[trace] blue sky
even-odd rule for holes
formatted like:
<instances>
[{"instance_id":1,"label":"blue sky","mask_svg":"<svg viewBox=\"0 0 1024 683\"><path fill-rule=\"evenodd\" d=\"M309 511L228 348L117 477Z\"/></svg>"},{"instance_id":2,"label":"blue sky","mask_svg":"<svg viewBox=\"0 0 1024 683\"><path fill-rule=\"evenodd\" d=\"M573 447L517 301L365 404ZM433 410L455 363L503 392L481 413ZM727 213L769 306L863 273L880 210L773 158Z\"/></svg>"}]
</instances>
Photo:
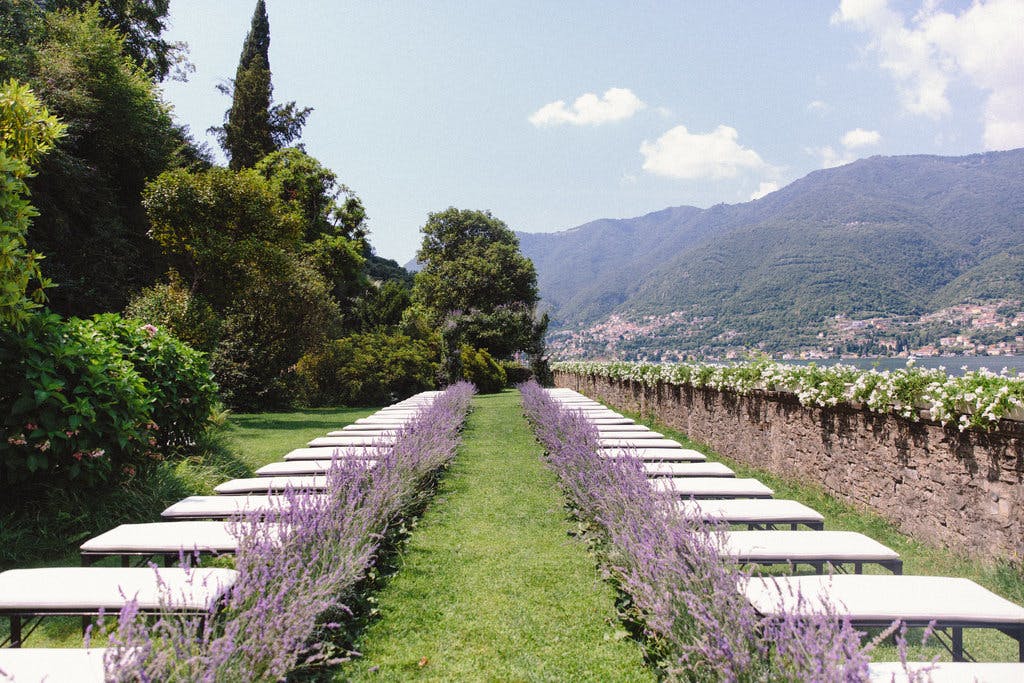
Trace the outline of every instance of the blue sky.
<instances>
[{"instance_id":1,"label":"blue sky","mask_svg":"<svg viewBox=\"0 0 1024 683\"><path fill-rule=\"evenodd\" d=\"M315 108L303 138L306 147L362 198L370 217L371 241L379 254L405 263L414 254L427 213L449 207L488 209L518 231L555 231L603 217L633 217L670 206L744 202L820 168L872 155L926 154L957 155L1024 146L1024 0L988 0L984 2L865 0L628 2L556 0L513 1L268 0L275 99ZM229 103L214 86L233 75L256 0L172 0L170 39L188 42L195 70L187 83L169 82L163 88L178 118L202 138L207 127L219 124Z\"/></svg>"}]
</instances>

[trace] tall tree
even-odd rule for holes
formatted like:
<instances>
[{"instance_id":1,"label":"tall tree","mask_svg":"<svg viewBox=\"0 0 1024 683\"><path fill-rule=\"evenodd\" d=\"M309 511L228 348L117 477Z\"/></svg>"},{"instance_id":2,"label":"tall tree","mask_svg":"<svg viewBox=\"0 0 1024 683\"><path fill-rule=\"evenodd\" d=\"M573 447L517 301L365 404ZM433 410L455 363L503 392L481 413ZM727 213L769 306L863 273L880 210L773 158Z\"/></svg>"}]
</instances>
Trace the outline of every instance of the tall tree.
<instances>
[{"instance_id":1,"label":"tall tree","mask_svg":"<svg viewBox=\"0 0 1024 683\"><path fill-rule=\"evenodd\" d=\"M486 212L451 209L431 214L422 229L424 238L416 259L425 266L415 277L413 301L426 312L433 326L446 330L446 353L457 352L459 344L466 343L486 350L497 358L508 358L518 351L531 352L534 335L534 315L538 297L536 273L532 262L520 253L518 239L505 223Z\"/></svg>"},{"instance_id":2,"label":"tall tree","mask_svg":"<svg viewBox=\"0 0 1024 683\"><path fill-rule=\"evenodd\" d=\"M237 170L252 167L268 154L299 138L311 108L297 108L294 102L274 106L269 56L270 36L269 21L264 0L257 0L249 31L244 43L233 83L222 87L222 91L232 96L232 104L226 113L223 127L210 129L218 135L221 145L228 156L230 169Z\"/></svg>"},{"instance_id":3,"label":"tall tree","mask_svg":"<svg viewBox=\"0 0 1024 683\"><path fill-rule=\"evenodd\" d=\"M47 256L41 268L59 285L48 293L51 308L65 315L82 315L122 309L133 292L153 282L166 268L159 251L147 235L148 226L140 197L144 183L172 164L183 140L149 75L125 56L123 35L118 29L107 26L96 5L91 5L80 13L67 10L45 13L39 40L33 45L27 81L48 110L67 125L67 134L52 153L42 160L38 176L28 181L40 213L29 233L29 245Z\"/></svg>"}]
</instances>

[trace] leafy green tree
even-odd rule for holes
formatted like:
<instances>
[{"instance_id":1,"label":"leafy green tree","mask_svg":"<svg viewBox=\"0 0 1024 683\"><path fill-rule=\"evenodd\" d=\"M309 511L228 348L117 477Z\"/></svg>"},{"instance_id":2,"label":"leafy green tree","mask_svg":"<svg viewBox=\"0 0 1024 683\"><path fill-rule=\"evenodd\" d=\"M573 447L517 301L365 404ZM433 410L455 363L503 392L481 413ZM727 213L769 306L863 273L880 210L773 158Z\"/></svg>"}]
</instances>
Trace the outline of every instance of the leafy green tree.
<instances>
[{"instance_id":1,"label":"leafy green tree","mask_svg":"<svg viewBox=\"0 0 1024 683\"><path fill-rule=\"evenodd\" d=\"M11 78L26 79L33 50L33 46L41 32L43 20L43 10L35 0L0 0L0 82L4 82Z\"/></svg>"},{"instance_id":2,"label":"leafy green tree","mask_svg":"<svg viewBox=\"0 0 1024 683\"><path fill-rule=\"evenodd\" d=\"M336 174L299 148L286 148L271 153L257 163L254 169L266 178L284 206L302 226L302 252L330 283L332 296L348 309L353 299L366 289L369 283L364 275L365 252L368 248L366 241L366 214L358 197L346 186L338 182Z\"/></svg>"},{"instance_id":3,"label":"leafy green tree","mask_svg":"<svg viewBox=\"0 0 1024 683\"><path fill-rule=\"evenodd\" d=\"M486 212L450 208L442 212L430 214L422 230L424 237L416 258L424 267L415 277L412 301L427 312L433 325L444 328L444 368L449 380L458 377L459 349L464 343L483 349L498 358L509 358L514 352L526 350L531 344L534 312L538 299L536 275L532 262L520 253L518 239L506 224Z\"/></svg>"},{"instance_id":4,"label":"leafy green tree","mask_svg":"<svg viewBox=\"0 0 1024 683\"><path fill-rule=\"evenodd\" d=\"M20 330L29 316L45 302L44 288L50 283L40 272L39 261L42 257L29 249L26 237L32 218L38 214L27 200L28 187L25 181L33 174L32 165L43 154L50 150L65 129L40 103L26 85L11 80L0 86L0 218L0 324Z\"/></svg>"},{"instance_id":5,"label":"leafy green tree","mask_svg":"<svg viewBox=\"0 0 1024 683\"><path fill-rule=\"evenodd\" d=\"M436 323L454 311L478 310L489 314L499 307L517 304L532 308L538 301L536 273L532 263L519 252L518 239L506 224L486 212L450 208L442 212L430 214L422 230L424 238L416 259L425 265L415 278L414 298L433 311Z\"/></svg>"},{"instance_id":6,"label":"leafy green tree","mask_svg":"<svg viewBox=\"0 0 1024 683\"><path fill-rule=\"evenodd\" d=\"M143 68L157 80L165 80L176 67L187 71L185 56L187 47L182 43L167 42L162 36L169 11L170 0L81 0L46 0L46 9L55 10L65 9L81 11L95 4L105 25L119 31L124 37L124 51L139 66Z\"/></svg>"},{"instance_id":7,"label":"leafy green tree","mask_svg":"<svg viewBox=\"0 0 1024 683\"><path fill-rule=\"evenodd\" d=\"M232 95L232 105L226 113L223 127L210 129L217 134L233 170L252 167L265 156L299 138L311 109L297 107L294 101L274 106L269 57L270 34L269 21L264 0L257 0L249 31L244 43L233 83L222 87L222 92Z\"/></svg>"},{"instance_id":8,"label":"leafy green tree","mask_svg":"<svg viewBox=\"0 0 1024 683\"><path fill-rule=\"evenodd\" d=\"M146 187L143 200L151 225L150 235L163 249L192 292L202 294L218 311L225 308L244 290L248 264L259 259L260 255L275 250L296 250L302 233L302 225L296 214L283 204L268 181L255 170L233 171L220 167L196 173L179 169L163 173Z\"/></svg>"},{"instance_id":9,"label":"leafy green tree","mask_svg":"<svg viewBox=\"0 0 1024 683\"><path fill-rule=\"evenodd\" d=\"M157 248L147 236L148 227L140 196L146 181L168 168L183 141L148 74L125 57L120 31L105 26L96 6L79 13L64 11L46 13L40 41L32 46L34 55L27 80L42 102L67 125L67 134L41 163L38 176L29 182L39 214L29 234L29 245L46 255L45 272L59 285L50 295L51 308L65 314L81 314L122 309L133 292L153 282L167 268Z\"/></svg>"}]
</instances>

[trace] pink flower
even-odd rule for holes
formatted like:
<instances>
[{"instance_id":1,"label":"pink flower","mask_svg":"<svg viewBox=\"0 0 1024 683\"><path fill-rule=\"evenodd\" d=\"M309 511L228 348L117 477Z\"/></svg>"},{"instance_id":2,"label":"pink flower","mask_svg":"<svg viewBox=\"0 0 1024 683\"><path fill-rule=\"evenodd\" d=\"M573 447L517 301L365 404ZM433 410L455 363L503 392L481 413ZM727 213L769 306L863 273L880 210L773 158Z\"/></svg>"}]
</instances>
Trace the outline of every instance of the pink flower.
<instances>
[{"instance_id":1,"label":"pink flower","mask_svg":"<svg viewBox=\"0 0 1024 683\"><path fill-rule=\"evenodd\" d=\"M51 445L49 440L47 440L36 446L42 453L48 451Z\"/></svg>"},{"instance_id":2,"label":"pink flower","mask_svg":"<svg viewBox=\"0 0 1024 683\"><path fill-rule=\"evenodd\" d=\"M154 336L158 330L156 327L151 324L145 324L141 329L147 332L150 337Z\"/></svg>"},{"instance_id":3,"label":"pink flower","mask_svg":"<svg viewBox=\"0 0 1024 683\"><path fill-rule=\"evenodd\" d=\"M88 453L89 457L94 459L102 457L105 453L105 449L96 449Z\"/></svg>"},{"instance_id":4,"label":"pink flower","mask_svg":"<svg viewBox=\"0 0 1024 683\"><path fill-rule=\"evenodd\" d=\"M30 431L37 429L37 425L33 423L26 423L25 426L25 430Z\"/></svg>"},{"instance_id":5,"label":"pink flower","mask_svg":"<svg viewBox=\"0 0 1024 683\"><path fill-rule=\"evenodd\" d=\"M83 454L81 451L77 451L72 454L72 456L75 460L80 461L82 460Z\"/></svg>"}]
</instances>

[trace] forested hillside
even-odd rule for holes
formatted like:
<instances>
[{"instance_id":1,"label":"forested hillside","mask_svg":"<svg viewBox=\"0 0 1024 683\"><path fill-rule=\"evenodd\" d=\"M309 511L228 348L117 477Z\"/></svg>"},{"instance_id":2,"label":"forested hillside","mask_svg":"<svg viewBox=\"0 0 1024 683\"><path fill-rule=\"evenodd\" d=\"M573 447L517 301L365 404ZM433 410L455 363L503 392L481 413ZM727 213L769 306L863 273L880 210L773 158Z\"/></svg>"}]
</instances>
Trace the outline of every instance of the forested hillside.
<instances>
[{"instance_id":1,"label":"forested hillside","mask_svg":"<svg viewBox=\"0 0 1024 683\"><path fill-rule=\"evenodd\" d=\"M780 342L840 315L852 317L921 315L957 303L1020 298L1024 289L1020 276L1024 239L1024 149L951 158L930 156L876 157L811 174L762 199L738 205L719 205L703 210L687 207L669 209L635 219L596 221L562 233L521 235L523 250L537 265L542 300L551 307L554 327L571 328L596 322L615 312L625 317L683 311L690 318L709 318L700 336L707 340L723 333L749 344Z\"/></svg>"}]
</instances>

